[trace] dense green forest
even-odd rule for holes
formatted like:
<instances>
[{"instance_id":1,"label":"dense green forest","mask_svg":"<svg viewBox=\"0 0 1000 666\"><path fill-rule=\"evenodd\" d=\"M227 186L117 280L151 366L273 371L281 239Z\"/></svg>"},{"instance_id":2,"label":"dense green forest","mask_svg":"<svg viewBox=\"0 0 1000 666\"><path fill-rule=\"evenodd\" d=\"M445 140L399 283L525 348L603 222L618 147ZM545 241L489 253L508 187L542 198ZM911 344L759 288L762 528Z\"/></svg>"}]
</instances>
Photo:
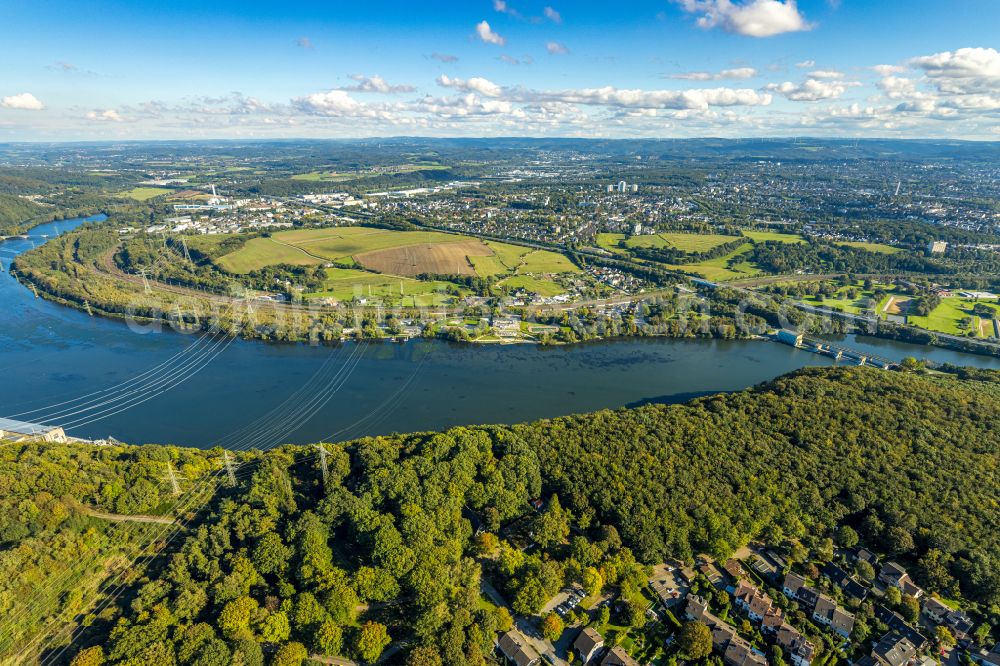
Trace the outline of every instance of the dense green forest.
<instances>
[{"instance_id":1,"label":"dense green forest","mask_svg":"<svg viewBox=\"0 0 1000 666\"><path fill-rule=\"evenodd\" d=\"M0 235L11 232L19 227L22 222L42 213L45 209L34 202L16 196L0 194Z\"/></svg>"},{"instance_id":2,"label":"dense green forest","mask_svg":"<svg viewBox=\"0 0 1000 666\"><path fill-rule=\"evenodd\" d=\"M1000 374L984 371L929 376L854 368L803 370L743 392L701 398L685 405L654 405L548 420L518 426L462 427L443 432L375 437L326 447L326 479L314 446L235 454L234 486L218 471L222 452L150 446L102 448L83 445L6 444L1 450L0 607L4 614L1 650L14 654L41 628L71 627L46 646L51 657L82 664L300 664L309 655L342 655L369 662L384 654L397 663L482 664L510 614L479 596L484 576L502 591L516 613L533 613L566 582L627 587L644 578L644 564L707 553L724 557L753 539L775 544L796 561L796 553L816 551L845 524L856 530L867 545L908 565L922 586L965 602L993 626L1000 620L1000 509ZM85 507L124 514L176 515L182 521L152 542L144 524L102 525ZM120 582L113 562L140 553L152 556ZM181 478L183 494L175 498L166 479L168 461ZM539 512L529 503L538 497L547 503ZM94 591L103 574L108 580L102 593Z\"/></svg>"}]
</instances>

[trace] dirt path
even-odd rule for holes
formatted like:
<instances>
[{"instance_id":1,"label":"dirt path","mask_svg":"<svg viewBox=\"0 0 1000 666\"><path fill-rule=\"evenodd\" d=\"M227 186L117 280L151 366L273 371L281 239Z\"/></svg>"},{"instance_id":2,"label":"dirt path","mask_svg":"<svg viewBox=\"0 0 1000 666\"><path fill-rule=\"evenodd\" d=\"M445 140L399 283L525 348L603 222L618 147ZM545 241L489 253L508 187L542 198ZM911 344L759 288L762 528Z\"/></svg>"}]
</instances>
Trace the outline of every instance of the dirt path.
<instances>
[{"instance_id":1,"label":"dirt path","mask_svg":"<svg viewBox=\"0 0 1000 666\"><path fill-rule=\"evenodd\" d=\"M85 506L81 506L83 512L92 517L113 522L128 522L147 523L171 525L175 522L173 518L161 516L139 515L128 515L109 513Z\"/></svg>"}]
</instances>

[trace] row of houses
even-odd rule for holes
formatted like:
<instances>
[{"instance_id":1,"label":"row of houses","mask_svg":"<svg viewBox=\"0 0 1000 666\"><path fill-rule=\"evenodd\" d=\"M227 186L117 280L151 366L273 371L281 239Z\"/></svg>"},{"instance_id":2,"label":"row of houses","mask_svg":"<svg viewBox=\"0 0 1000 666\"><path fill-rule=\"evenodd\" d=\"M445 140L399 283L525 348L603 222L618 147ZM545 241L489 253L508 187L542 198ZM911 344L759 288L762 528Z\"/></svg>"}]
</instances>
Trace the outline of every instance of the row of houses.
<instances>
[{"instance_id":1,"label":"row of houses","mask_svg":"<svg viewBox=\"0 0 1000 666\"><path fill-rule=\"evenodd\" d=\"M609 649L605 650L605 642L601 634L591 627L586 627L580 633L573 644L573 648L579 656L583 665L592 664L602 666L639 666L638 662L629 655L619 646L614 646Z\"/></svg>"},{"instance_id":2,"label":"row of houses","mask_svg":"<svg viewBox=\"0 0 1000 666\"><path fill-rule=\"evenodd\" d=\"M827 626L845 639L849 638L854 626L855 616L851 613L840 607L834 599L807 585L806 579L797 574L789 572L786 576L783 585L783 593L788 597L799 602L802 607L810 612L813 620L820 625Z\"/></svg>"},{"instance_id":3,"label":"row of houses","mask_svg":"<svg viewBox=\"0 0 1000 666\"><path fill-rule=\"evenodd\" d=\"M763 654L753 648L750 643L738 635L735 628L708 611L708 604L702 597L692 594L688 598L685 616L690 619L700 621L707 625L711 631L712 637L713 650L723 655L723 659L726 666L767 666L767 662Z\"/></svg>"},{"instance_id":4,"label":"row of houses","mask_svg":"<svg viewBox=\"0 0 1000 666\"><path fill-rule=\"evenodd\" d=\"M785 621L784 614L781 608L777 607L769 596L745 579L740 578L732 592L735 605L746 614L751 621L760 623L762 632L773 636L775 643L787 652L795 666L809 666L815 654L815 646L797 630Z\"/></svg>"}]
</instances>

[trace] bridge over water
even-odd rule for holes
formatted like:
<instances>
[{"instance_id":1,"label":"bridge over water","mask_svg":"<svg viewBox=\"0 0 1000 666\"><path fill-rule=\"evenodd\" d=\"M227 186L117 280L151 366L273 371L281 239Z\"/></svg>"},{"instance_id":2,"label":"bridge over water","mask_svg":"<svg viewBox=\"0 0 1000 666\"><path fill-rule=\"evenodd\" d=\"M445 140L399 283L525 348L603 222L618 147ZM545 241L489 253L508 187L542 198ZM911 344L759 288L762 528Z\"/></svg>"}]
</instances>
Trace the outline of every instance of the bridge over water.
<instances>
[{"instance_id":1,"label":"bridge over water","mask_svg":"<svg viewBox=\"0 0 1000 666\"><path fill-rule=\"evenodd\" d=\"M776 341L792 346L828 356L837 360L852 361L859 365L871 365L884 369L890 369L900 365L897 361L816 338L810 338L796 332L787 330L779 330L775 336Z\"/></svg>"}]
</instances>

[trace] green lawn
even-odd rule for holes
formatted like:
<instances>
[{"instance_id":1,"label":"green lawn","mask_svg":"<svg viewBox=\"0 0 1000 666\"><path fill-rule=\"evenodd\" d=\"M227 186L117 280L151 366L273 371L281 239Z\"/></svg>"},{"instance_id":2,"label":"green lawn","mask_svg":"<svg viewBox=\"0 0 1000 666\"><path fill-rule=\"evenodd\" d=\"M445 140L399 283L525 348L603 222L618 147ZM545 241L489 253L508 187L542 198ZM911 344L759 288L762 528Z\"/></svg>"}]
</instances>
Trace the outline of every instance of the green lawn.
<instances>
[{"instance_id":1,"label":"green lawn","mask_svg":"<svg viewBox=\"0 0 1000 666\"><path fill-rule=\"evenodd\" d=\"M510 273L510 269L496 256L486 256L482 257L468 257L475 269L477 275L481 277L489 277L495 275Z\"/></svg>"},{"instance_id":2,"label":"green lawn","mask_svg":"<svg viewBox=\"0 0 1000 666\"><path fill-rule=\"evenodd\" d=\"M297 174L290 177L294 180L317 182L334 182L350 180L356 177L356 175L348 173L328 172L315 171L307 173Z\"/></svg>"},{"instance_id":3,"label":"green lawn","mask_svg":"<svg viewBox=\"0 0 1000 666\"><path fill-rule=\"evenodd\" d=\"M834 296L819 296L803 299L805 303L815 306L841 310L848 313L857 314L861 312L874 310L880 314L885 303L891 295L899 297L893 285L875 284L872 290L867 291L863 289L863 282L859 281L852 285L840 287ZM878 303L874 303L874 288L878 288L890 295L883 298ZM847 293L853 288L859 291L858 297L853 299L848 298Z\"/></svg>"},{"instance_id":4,"label":"green lawn","mask_svg":"<svg viewBox=\"0 0 1000 666\"><path fill-rule=\"evenodd\" d=\"M437 305L448 302L453 297L449 295L447 289L456 287L452 283L437 281L422 281L404 277L379 274L344 268L327 268L323 290L303 295L306 299L331 298L341 301L348 301L354 298L382 298L387 296L399 301L404 306L422 306ZM459 293L467 294L469 290L458 288Z\"/></svg>"},{"instance_id":5,"label":"green lawn","mask_svg":"<svg viewBox=\"0 0 1000 666\"><path fill-rule=\"evenodd\" d=\"M599 233L596 237L596 242L599 247L605 250L616 253L621 253L625 251L618 247L618 243L626 238L625 234L607 233Z\"/></svg>"},{"instance_id":6,"label":"green lawn","mask_svg":"<svg viewBox=\"0 0 1000 666\"><path fill-rule=\"evenodd\" d=\"M555 296L566 292L565 288L554 281L542 278L538 278L531 275L521 275L519 274L503 280L498 284L514 289L522 288L545 297Z\"/></svg>"},{"instance_id":7,"label":"green lawn","mask_svg":"<svg viewBox=\"0 0 1000 666\"><path fill-rule=\"evenodd\" d=\"M851 241L846 241L842 242L837 242L836 245L847 246L862 249L871 252L886 254L895 254L903 251L901 250L903 249L883 244Z\"/></svg>"},{"instance_id":8,"label":"green lawn","mask_svg":"<svg viewBox=\"0 0 1000 666\"><path fill-rule=\"evenodd\" d=\"M122 192L121 195L139 201L144 201L173 192L171 189L156 187L136 187L128 191Z\"/></svg>"},{"instance_id":9,"label":"green lawn","mask_svg":"<svg viewBox=\"0 0 1000 666\"><path fill-rule=\"evenodd\" d=\"M486 245L492 249L503 265L512 270L513 270L520 264L523 257L533 250L527 247L494 241L485 241Z\"/></svg>"},{"instance_id":10,"label":"green lawn","mask_svg":"<svg viewBox=\"0 0 1000 666\"><path fill-rule=\"evenodd\" d=\"M343 262L355 255L370 251L428 243L451 243L469 239L467 237L430 231L396 231L367 227L336 227L332 228L284 231L275 234L270 238L258 238L248 241L241 249L223 256L215 262L228 271L236 273L247 273L271 265L290 263L294 265L314 265L327 261Z\"/></svg>"},{"instance_id":11,"label":"green lawn","mask_svg":"<svg viewBox=\"0 0 1000 666\"><path fill-rule=\"evenodd\" d=\"M320 265L323 261L296 247L281 244L270 238L252 238L245 243L243 247L216 260L217 264L228 272L238 274L246 274L270 265L285 264L300 266Z\"/></svg>"},{"instance_id":12,"label":"green lawn","mask_svg":"<svg viewBox=\"0 0 1000 666\"><path fill-rule=\"evenodd\" d=\"M749 252L753 249L752 243L746 243L727 255L702 262L684 265L669 265L668 268L694 273L706 279L714 281L722 281L756 276L763 272L746 261L736 264L731 270L728 266L729 260Z\"/></svg>"},{"instance_id":13,"label":"green lawn","mask_svg":"<svg viewBox=\"0 0 1000 666\"><path fill-rule=\"evenodd\" d=\"M671 232L665 232L652 235L633 236L626 241L626 247L656 248L671 247L685 252L696 253L704 252L723 244L737 239L737 237L714 234L703 234Z\"/></svg>"},{"instance_id":14,"label":"green lawn","mask_svg":"<svg viewBox=\"0 0 1000 666\"><path fill-rule=\"evenodd\" d=\"M972 314L972 309L976 302L958 297L943 298L941 304L927 316L911 316L908 321L912 324L929 330L959 335L965 335L969 331L959 328L959 323L963 318L972 316L978 324L979 318ZM996 313L996 306L991 305Z\"/></svg>"},{"instance_id":15,"label":"green lawn","mask_svg":"<svg viewBox=\"0 0 1000 666\"><path fill-rule=\"evenodd\" d=\"M806 241L803 237L797 234L788 234L779 232L765 231L753 231L745 230L742 234L755 242L760 242L775 241L784 243L797 244L805 243Z\"/></svg>"},{"instance_id":16,"label":"green lawn","mask_svg":"<svg viewBox=\"0 0 1000 666\"><path fill-rule=\"evenodd\" d=\"M530 252L521 259L522 263L518 265L516 271L518 275L529 274L547 274L556 273L579 272L579 268L564 255L546 250L535 250Z\"/></svg>"}]
</instances>

